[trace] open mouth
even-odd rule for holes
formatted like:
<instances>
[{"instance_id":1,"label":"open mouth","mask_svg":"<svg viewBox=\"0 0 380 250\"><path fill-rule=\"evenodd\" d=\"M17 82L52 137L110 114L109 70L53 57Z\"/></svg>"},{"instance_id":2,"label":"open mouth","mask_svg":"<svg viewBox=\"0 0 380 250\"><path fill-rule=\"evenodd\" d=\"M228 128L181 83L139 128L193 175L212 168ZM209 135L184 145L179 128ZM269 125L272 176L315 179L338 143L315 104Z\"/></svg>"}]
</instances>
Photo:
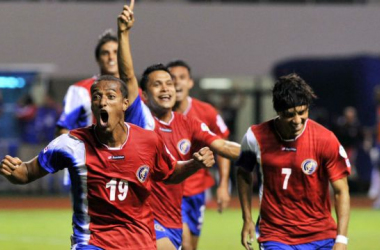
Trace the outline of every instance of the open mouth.
<instances>
[{"instance_id":1,"label":"open mouth","mask_svg":"<svg viewBox=\"0 0 380 250\"><path fill-rule=\"evenodd\" d=\"M171 96L169 95L163 95L158 98L161 100L166 101L170 101L171 100Z\"/></svg>"},{"instance_id":2,"label":"open mouth","mask_svg":"<svg viewBox=\"0 0 380 250\"><path fill-rule=\"evenodd\" d=\"M109 64L111 66L115 66L116 65L116 61L110 61Z\"/></svg>"},{"instance_id":3,"label":"open mouth","mask_svg":"<svg viewBox=\"0 0 380 250\"><path fill-rule=\"evenodd\" d=\"M100 125L104 127L105 126L107 126L108 122L108 120L109 116L107 111L105 110L101 110L100 115Z\"/></svg>"}]
</instances>

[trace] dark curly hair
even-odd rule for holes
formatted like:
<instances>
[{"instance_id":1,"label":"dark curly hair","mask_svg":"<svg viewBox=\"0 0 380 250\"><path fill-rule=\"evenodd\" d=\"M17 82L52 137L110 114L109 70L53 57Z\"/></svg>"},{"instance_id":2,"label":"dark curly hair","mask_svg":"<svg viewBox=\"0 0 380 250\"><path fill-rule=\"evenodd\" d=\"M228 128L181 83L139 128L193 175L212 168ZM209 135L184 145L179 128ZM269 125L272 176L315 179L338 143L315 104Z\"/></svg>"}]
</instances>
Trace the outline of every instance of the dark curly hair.
<instances>
[{"instance_id":1,"label":"dark curly hair","mask_svg":"<svg viewBox=\"0 0 380 250\"><path fill-rule=\"evenodd\" d=\"M273 106L276 112L280 112L285 110L299 106L305 105L309 107L312 103L317 97L312 89L301 77L294 73L286 75L279 78L276 82L272 91L273 97Z\"/></svg>"}]
</instances>

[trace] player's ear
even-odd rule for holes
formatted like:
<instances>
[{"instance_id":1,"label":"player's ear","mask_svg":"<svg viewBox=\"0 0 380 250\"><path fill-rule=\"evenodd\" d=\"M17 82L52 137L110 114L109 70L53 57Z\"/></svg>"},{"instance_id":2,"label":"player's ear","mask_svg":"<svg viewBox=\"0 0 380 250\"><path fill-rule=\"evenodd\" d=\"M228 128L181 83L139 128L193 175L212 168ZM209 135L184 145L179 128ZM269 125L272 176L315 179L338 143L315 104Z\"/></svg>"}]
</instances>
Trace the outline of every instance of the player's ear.
<instances>
[{"instance_id":1,"label":"player's ear","mask_svg":"<svg viewBox=\"0 0 380 250\"><path fill-rule=\"evenodd\" d=\"M192 89L194 85L194 83L193 79L190 79L189 84L189 89Z\"/></svg>"},{"instance_id":2,"label":"player's ear","mask_svg":"<svg viewBox=\"0 0 380 250\"><path fill-rule=\"evenodd\" d=\"M146 91L142 91L141 93L143 98L143 100L148 100L147 92Z\"/></svg>"},{"instance_id":3,"label":"player's ear","mask_svg":"<svg viewBox=\"0 0 380 250\"><path fill-rule=\"evenodd\" d=\"M125 112L129 106L129 100L126 98L124 98L123 101L123 111Z\"/></svg>"}]
</instances>

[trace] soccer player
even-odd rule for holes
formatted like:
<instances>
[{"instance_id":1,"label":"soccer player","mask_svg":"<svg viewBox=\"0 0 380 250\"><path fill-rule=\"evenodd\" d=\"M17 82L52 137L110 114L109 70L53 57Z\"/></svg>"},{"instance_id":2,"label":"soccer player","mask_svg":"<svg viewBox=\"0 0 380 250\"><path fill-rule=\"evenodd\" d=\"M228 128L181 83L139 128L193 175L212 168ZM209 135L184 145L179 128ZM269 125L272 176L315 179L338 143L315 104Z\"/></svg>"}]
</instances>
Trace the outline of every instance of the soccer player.
<instances>
[{"instance_id":1,"label":"soccer player","mask_svg":"<svg viewBox=\"0 0 380 250\"><path fill-rule=\"evenodd\" d=\"M310 105L316 97L311 87L301 78L295 74L279 77L272 91L274 110L279 114L276 118L260 124L251 126L243 138L241 154L236 164L238 168L237 182L243 217L243 226L241 234L241 242L245 249L252 249L251 244L255 237L255 225L252 220L251 213L251 192L252 178L251 173L255 167L259 168L263 184L260 190L260 204L259 217L256 227L256 235L261 249L298 249L302 250L319 249L347 249L347 236L350 208L350 199L347 178L351 171L347 154L333 133L314 121L308 118ZM329 184L331 184L334 194L335 210L337 217L337 225L331 215Z\"/></svg>"},{"instance_id":2,"label":"soccer player","mask_svg":"<svg viewBox=\"0 0 380 250\"><path fill-rule=\"evenodd\" d=\"M151 210L148 200L152 185L157 181L164 181L168 183L178 183L201 167L211 167L214 162L212 152L207 148L203 148L194 154L192 159L186 162L177 162L169 152L158 134L124 122L124 112L129 107L127 87L124 82L115 77L106 75L101 77L92 85L91 90L92 99L91 106L97 125L72 130L67 134L63 134L54 140L33 159L27 162L23 162L18 158L7 156L1 161L0 172L11 182L17 184L25 184L51 173L56 172L64 168L68 168L70 173L73 208L73 222L72 249L132 249L139 250L144 249L151 250L156 249L155 237Z\"/></svg>"},{"instance_id":3,"label":"soccer player","mask_svg":"<svg viewBox=\"0 0 380 250\"><path fill-rule=\"evenodd\" d=\"M158 64L147 68L144 72L139 85L142 89L142 95L146 101L147 106L142 102L138 92L138 83L134 71L129 39L130 30L134 22L133 8L125 5L123 11L119 17L118 25L119 47L118 58L120 75L127 83L130 92L129 97L131 101L131 106L127 111L127 116L133 117L137 120L144 120L148 117L155 117L154 129L157 133L161 134L168 148L177 159L187 160L193 151L203 145L207 145L218 153L230 158L236 158L240 152L240 145L225 140L214 134L208 129L207 125L192 117L187 117L172 111L175 101L175 87L170 73L164 65ZM182 199L182 185L162 185L159 183L155 183L152 188L152 196L151 203L155 219L155 227L157 238L157 246L159 250L169 250L181 248L182 234L181 205ZM134 115L128 115L130 113Z\"/></svg>"},{"instance_id":4,"label":"soccer player","mask_svg":"<svg viewBox=\"0 0 380 250\"><path fill-rule=\"evenodd\" d=\"M91 103L90 88L99 75L96 75L90 78L82 80L70 86L65 96L63 111L56 125L56 132L57 136L66 133L72 129L88 126L92 124L94 120L91 110ZM99 67L100 75L112 75L119 78L119 75L117 61L117 52L118 46L117 37L111 33L111 30L108 30L103 33L99 39L95 49L95 55L96 61Z\"/></svg>"},{"instance_id":5,"label":"soccer player","mask_svg":"<svg viewBox=\"0 0 380 250\"><path fill-rule=\"evenodd\" d=\"M175 111L181 113L185 116L194 117L202 121L209 127L211 131L223 138L228 139L229 131L222 118L213 106L207 103L196 99L189 96L189 92L194 84L191 74L191 68L187 63L181 60L177 60L168 63L167 66L174 80L176 91L176 103L174 107ZM182 203L183 231L183 250L192 250L197 248L198 242L202 227L206 200L205 195L206 190L215 184L213 179L208 171L200 170L184 181L184 195ZM224 157L217 155L217 164L219 171L219 183L216 194L217 197L218 211L221 212L227 207L230 201L230 196L228 190L228 185L230 170L230 160Z\"/></svg>"}]
</instances>

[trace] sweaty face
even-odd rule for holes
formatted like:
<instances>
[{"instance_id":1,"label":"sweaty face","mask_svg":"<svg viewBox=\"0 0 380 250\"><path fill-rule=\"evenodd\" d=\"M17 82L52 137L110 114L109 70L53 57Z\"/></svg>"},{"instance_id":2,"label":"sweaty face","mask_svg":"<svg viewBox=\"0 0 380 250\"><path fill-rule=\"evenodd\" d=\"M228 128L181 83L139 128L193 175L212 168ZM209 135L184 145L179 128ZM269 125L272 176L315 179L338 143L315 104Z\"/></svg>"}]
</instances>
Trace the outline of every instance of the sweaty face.
<instances>
[{"instance_id":1,"label":"sweaty face","mask_svg":"<svg viewBox=\"0 0 380 250\"><path fill-rule=\"evenodd\" d=\"M97 126L104 130L108 131L112 131L118 124L124 124L124 112L128 106L128 100L122 96L120 89L120 82L102 80L104 81L98 82L92 91L92 101L91 106L95 119L96 117Z\"/></svg>"},{"instance_id":2,"label":"sweaty face","mask_svg":"<svg viewBox=\"0 0 380 250\"><path fill-rule=\"evenodd\" d=\"M165 71L159 70L153 72L149 74L148 80L146 88L146 91L143 92L147 101L148 106L155 112L161 112L166 111L172 109L175 103L175 90L174 83L169 73Z\"/></svg>"},{"instance_id":3,"label":"sweaty face","mask_svg":"<svg viewBox=\"0 0 380 250\"><path fill-rule=\"evenodd\" d=\"M284 111L278 112L279 117L278 121L277 126L276 126L279 131L281 135L284 139L294 139L294 138L302 133L307 119L309 114L309 110L308 106L304 105L300 106L296 106L298 107L288 109Z\"/></svg>"},{"instance_id":4,"label":"sweaty face","mask_svg":"<svg viewBox=\"0 0 380 250\"><path fill-rule=\"evenodd\" d=\"M169 68L170 73L172 74L175 85L176 91L176 100L177 102L181 102L183 100L188 97L190 89L193 87L193 81L190 76L189 72L187 68L182 66L176 66Z\"/></svg>"},{"instance_id":5,"label":"sweaty face","mask_svg":"<svg viewBox=\"0 0 380 250\"><path fill-rule=\"evenodd\" d=\"M112 75L117 77L119 76L118 72L117 57L117 53L118 45L115 41L111 41L106 43L101 47L98 61L97 61L100 68L100 71L102 75Z\"/></svg>"}]
</instances>

